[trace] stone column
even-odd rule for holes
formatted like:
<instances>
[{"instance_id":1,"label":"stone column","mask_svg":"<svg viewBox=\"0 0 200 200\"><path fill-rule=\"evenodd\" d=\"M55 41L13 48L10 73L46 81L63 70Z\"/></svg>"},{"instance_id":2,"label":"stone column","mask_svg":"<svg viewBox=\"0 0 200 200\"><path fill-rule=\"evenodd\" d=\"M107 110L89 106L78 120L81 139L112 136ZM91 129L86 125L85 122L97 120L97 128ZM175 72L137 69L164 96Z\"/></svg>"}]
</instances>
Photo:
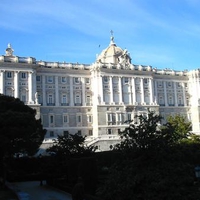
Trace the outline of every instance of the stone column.
<instances>
[{"instance_id":1,"label":"stone column","mask_svg":"<svg viewBox=\"0 0 200 200\"><path fill-rule=\"evenodd\" d=\"M178 106L177 97L177 91L176 86L176 82L174 82L174 94L175 100L174 98L175 103L174 101L175 106Z\"/></svg>"},{"instance_id":2,"label":"stone column","mask_svg":"<svg viewBox=\"0 0 200 200\"><path fill-rule=\"evenodd\" d=\"M85 78L83 78L85 77L81 78L82 88L81 93L82 91L82 106L85 106L86 105L85 98L86 100L85 91Z\"/></svg>"},{"instance_id":3,"label":"stone column","mask_svg":"<svg viewBox=\"0 0 200 200\"><path fill-rule=\"evenodd\" d=\"M122 104L123 103L122 94L122 77L118 77L119 79L118 80L119 94L119 104Z\"/></svg>"},{"instance_id":4,"label":"stone column","mask_svg":"<svg viewBox=\"0 0 200 200\"><path fill-rule=\"evenodd\" d=\"M185 86L183 82L182 81L183 94L183 103L185 107L186 105L186 99L185 90Z\"/></svg>"},{"instance_id":5,"label":"stone column","mask_svg":"<svg viewBox=\"0 0 200 200\"><path fill-rule=\"evenodd\" d=\"M16 71L14 73L14 96L15 98L19 98L19 80L18 82L19 77L19 73L20 72Z\"/></svg>"},{"instance_id":6,"label":"stone column","mask_svg":"<svg viewBox=\"0 0 200 200\"><path fill-rule=\"evenodd\" d=\"M5 82L4 77L5 71L1 70L0 75L0 93L3 94L5 93L5 87L4 80Z\"/></svg>"},{"instance_id":7,"label":"stone column","mask_svg":"<svg viewBox=\"0 0 200 200\"><path fill-rule=\"evenodd\" d=\"M74 106L74 98L73 91L74 93L73 88L73 77L70 77L70 106Z\"/></svg>"},{"instance_id":8,"label":"stone column","mask_svg":"<svg viewBox=\"0 0 200 200\"><path fill-rule=\"evenodd\" d=\"M55 76L55 105L58 106L59 106L60 103L59 92L58 77L59 76Z\"/></svg>"},{"instance_id":9,"label":"stone column","mask_svg":"<svg viewBox=\"0 0 200 200\"><path fill-rule=\"evenodd\" d=\"M164 81L164 94L165 102L165 106L168 106L167 96L166 85L166 81Z\"/></svg>"},{"instance_id":10,"label":"stone column","mask_svg":"<svg viewBox=\"0 0 200 200\"><path fill-rule=\"evenodd\" d=\"M32 83L32 73L34 72L28 72L28 90L29 94L28 97L29 95L28 102L31 104L33 104L34 100L33 102L33 96Z\"/></svg>"},{"instance_id":11,"label":"stone column","mask_svg":"<svg viewBox=\"0 0 200 200\"><path fill-rule=\"evenodd\" d=\"M103 104L102 103L104 104L104 100L103 87L103 83L102 78L104 77L100 76L99 77L99 97L98 98L99 104Z\"/></svg>"},{"instance_id":12,"label":"stone column","mask_svg":"<svg viewBox=\"0 0 200 200\"><path fill-rule=\"evenodd\" d=\"M144 104L144 85L143 78L141 78L141 103Z\"/></svg>"},{"instance_id":13,"label":"stone column","mask_svg":"<svg viewBox=\"0 0 200 200\"><path fill-rule=\"evenodd\" d=\"M47 100L46 95L46 84L45 77L46 79L45 75L42 75L42 96L43 106L46 106L47 104L46 98Z\"/></svg>"},{"instance_id":14,"label":"stone column","mask_svg":"<svg viewBox=\"0 0 200 200\"><path fill-rule=\"evenodd\" d=\"M109 81L110 91L110 104L111 104L115 103L113 101L113 87L112 76L110 76L109 79L110 83Z\"/></svg>"},{"instance_id":15,"label":"stone column","mask_svg":"<svg viewBox=\"0 0 200 200\"><path fill-rule=\"evenodd\" d=\"M154 104L153 103L153 93L152 80L153 82L152 78L149 78L149 87L150 101L150 105Z\"/></svg>"},{"instance_id":16,"label":"stone column","mask_svg":"<svg viewBox=\"0 0 200 200\"><path fill-rule=\"evenodd\" d=\"M157 94L157 82L158 81L154 80L154 100L153 100L156 105L158 100L157 97L158 99Z\"/></svg>"},{"instance_id":17,"label":"stone column","mask_svg":"<svg viewBox=\"0 0 200 200\"><path fill-rule=\"evenodd\" d=\"M135 87L135 79L133 76L132 81L132 103L134 106L136 102L136 98Z\"/></svg>"}]
</instances>

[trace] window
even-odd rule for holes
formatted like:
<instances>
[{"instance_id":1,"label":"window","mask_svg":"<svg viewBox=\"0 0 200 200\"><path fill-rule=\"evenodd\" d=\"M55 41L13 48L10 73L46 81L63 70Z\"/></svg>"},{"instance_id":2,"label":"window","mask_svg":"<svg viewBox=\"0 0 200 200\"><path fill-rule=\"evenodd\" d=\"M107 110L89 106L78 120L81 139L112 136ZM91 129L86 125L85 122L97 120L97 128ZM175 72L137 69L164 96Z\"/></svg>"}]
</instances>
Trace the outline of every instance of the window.
<instances>
[{"instance_id":1,"label":"window","mask_svg":"<svg viewBox=\"0 0 200 200\"><path fill-rule=\"evenodd\" d=\"M65 104L67 103L67 96L68 95L64 94L62 96L62 103Z\"/></svg>"},{"instance_id":2,"label":"window","mask_svg":"<svg viewBox=\"0 0 200 200\"><path fill-rule=\"evenodd\" d=\"M148 79L146 78L144 78L144 84L147 85L148 83Z\"/></svg>"},{"instance_id":3,"label":"window","mask_svg":"<svg viewBox=\"0 0 200 200\"><path fill-rule=\"evenodd\" d=\"M24 94L21 95L21 100L24 102L26 102L26 95Z\"/></svg>"},{"instance_id":4,"label":"window","mask_svg":"<svg viewBox=\"0 0 200 200\"><path fill-rule=\"evenodd\" d=\"M162 87L163 85L161 81L158 82L158 87Z\"/></svg>"},{"instance_id":5,"label":"window","mask_svg":"<svg viewBox=\"0 0 200 200\"><path fill-rule=\"evenodd\" d=\"M62 83L66 83L67 82L67 78L66 77L62 77L61 80Z\"/></svg>"},{"instance_id":6,"label":"window","mask_svg":"<svg viewBox=\"0 0 200 200\"><path fill-rule=\"evenodd\" d=\"M77 84L81 83L80 82L80 78L76 77L74 79L74 83Z\"/></svg>"},{"instance_id":7,"label":"window","mask_svg":"<svg viewBox=\"0 0 200 200\"><path fill-rule=\"evenodd\" d=\"M129 82L129 78L127 77L124 78L124 83L128 83Z\"/></svg>"},{"instance_id":8,"label":"window","mask_svg":"<svg viewBox=\"0 0 200 200\"><path fill-rule=\"evenodd\" d=\"M77 123L81 123L82 120L81 115L77 115L76 119L77 121Z\"/></svg>"},{"instance_id":9,"label":"window","mask_svg":"<svg viewBox=\"0 0 200 200\"><path fill-rule=\"evenodd\" d=\"M179 83L177 85L179 89L181 87L181 83Z\"/></svg>"},{"instance_id":10,"label":"window","mask_svg":"<svg viewBox=\"0 0 200 200\"><path fill-rule=\"evenodd\" d=\"M12 78L12 72L7 72L7 78Z\"/></svg>"},{"instance_id":11,"label":"window","mask_svg":"<svg viewBox=\"0 0 200 200\"><path fill-rule=\"evenodd\" d=\"M168 82L168 87L170 87L171 89L172 86L171 82Z\"/></svg>"},{"instance_id":12,"label":"window","mask_svg":"<svg viewBox=\"0 0 200 200\"><path fill-rule=\"evenodd\" d=\"M91 104L91 98L92 97L88 96L86 98L86 104L89 105Z\"/></svg>"},{"instance_id":13,"label":"window","mask_svg":"<svg viewBox=\"0 0 200 200\"><path fill-rule=\"evenodd\" d=\"M75 97L75 102L76 104L80 104L81 103L81 99L79 94L76 94Z\"/></svg>"},{"instance_id":14,"label":"window","mask_svg":"<svg viewBox=\"0 0 200 200\"><path fill-rule=\"evenodd\" d=\"M41 81L41 77L40 76L36 76L36 81L40 82Z\"/></svg>"},{"instance_id":15,"label":"window","mask_svg":"<svg viewBox=\"0 0 200 200\"><path fill-rule=\"evenodd\" d=\"M68 137L69 136L69 132L67 131L63 131L63 136Z\"/></svg>"},{"instance_id":16,"label":"window","mask_svg":"<svg viewBox=\"0 0 200 200\"><path fill-rule=\"evenodd\" d=\"M108 134L112 134L112 130L110 129L108 129Z\"/></svg>"},{"instance_id":17,"label":"window","mask_svg":"<svg viewBox=\"0 0 200 200\"><path fill-rule=\"evenodd\" d=\"M51 104L53 103L53 96L54 95L50 94L48 96L48 103Z\"/></svg>"},{"instance_id":18,"label":"window","mask_svg":"<svg viewBox=\"0 0 200 200\"><path fill-rule=\"evenodd\" d=\"M47 78L48 83L53 83L53 76L48 76L48 80Z\"/></svg>"},{"instance_id":19,"label":"window","mask_svg":"<svg viewBox=\"0 0 200 200\"><path fill-rule=\"evenodd\" d=\"M88 115L87 118L88 118L88 122L91 123L92 123L92 115Z\"/></svg>"},{"instance_id":20,"label":"window","mask_svg":"<svg viewBox=\"0 0 200 200\"><path fill-rule=\"evenodd\" d=\"M132 116L131 113L127 113L127 120L132 120Z\"/></svg>"},{"instance_id":21,"label":"window","mask_svg":"<svg viewBox=\"0 0 200 200\"><path fill-rule=\"evenodd\" d=\"M106 84L108 81L108 77L106 76L104 76L103 79Z\"/></svg>"},{"instance_id":22,"label":"window","mask_svg":"<svg viewBox=\"0 0 200 200\"><path fill-rule=\"evenodd\" d=\"M78 130L77 134L80 136L81 136L81 130Z\"/></svg>"},{"instance_id":23,"label":"window","mask_svg":"<svg viewBox=\"0 0 200 200\"><path fill-rule=\"evenodd\" d=\"M54 122L54 116L52 115L50 115L49 120L50 120L50 124L53 124Z\"/></svg>"},{"instance_id":24,"label":"window","mask_svg":"<svg viewBox=\"0 0 200 200\"><path fill-rule=\"evenodd\" d=\"M54 137L54 132L52 131L50 131L50 137Z\"/></svg>"},{"instance_id":25,"label":"window","mask_svg":"<svg viewBox=\"0 0 200 200\"><path fill-rule=\"evenodd\" d=\"M89 131L88 135L91 136L93 135L93 130L89 130Z\"/></svg>"},{"instance_id":26,"label":"window","mask_svg":"<svg viewBox=\"0 0 200 200\"><path fill-rule=\"evenodd\" d=\"M68 115L64 115L63 118L63 123L68 123Z\"/></svg>"},{"instance_id":27,"label":"window","mask_svg":"<svg viewBox=\"0 0 200 200\"><path fill-rule=\"evenodd\" d=\"M116 114L114 113L108 113L107 115L107 119L108 125L115 125L116 123Z\"/></svg>"},{"instance_id":28,"label":"window","mask_svg":"<svg viewBox=\"0 0 200 200\"><path fill-rule=\"evenodd\" d=\"M24 72L21 73L21 78L24 79L28 78L25 76L28 75Z\"/></svg>"},{"instance_id":29,"label":"window","mask_svg":"<svg viewBox=\"0 0 200 200\"><path fill-rule=\"evenodd\" d=\"M85 83L88 84L90 83L90 79L89 78L85 78Z\"/></svg>"}]
</instances>

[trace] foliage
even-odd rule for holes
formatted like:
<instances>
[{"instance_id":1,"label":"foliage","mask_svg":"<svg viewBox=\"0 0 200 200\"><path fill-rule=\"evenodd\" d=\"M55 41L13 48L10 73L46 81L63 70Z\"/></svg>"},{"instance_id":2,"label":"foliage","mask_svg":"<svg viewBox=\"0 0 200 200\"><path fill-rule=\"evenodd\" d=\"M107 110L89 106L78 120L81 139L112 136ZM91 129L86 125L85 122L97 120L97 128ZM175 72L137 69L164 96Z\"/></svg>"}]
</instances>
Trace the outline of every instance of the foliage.
<instances>
[{"instance_id":1,"label":"foliage","mask_svg":"<svg viewBox=\"0 0 200 200\"><path fill-rule=\"evenodd\" d=\"M174 115L176 116L170 116L167 118L167 122L164 126L164 127L162 128L167 129L168 133L173 133L173 141L176 143L180 142L185 138L187 138L192 134L190 133L191 129L191 122L188 122L183 116L179 115Z\"/></svg>"},{"instance_id":2,"label":"foliage","mask_svg":"<svg viewBox=\"0 0 200 200\"><path fill-rule=\"evenodd\" d=\"M147 116L138 116L139 120L139 124L130 123L128 128L119 134L123 140L114 149L122 153L123 158L120 156L119 160L115 162L109 169L108 177L104 183L99 187L98 194L106 200L130 200L128 199L142 200L146 199L151 200L161 200L159 199L171 200L175 199L177 200L198 199L200 192L198 186L194 185L195 178L194 175L194 166L199 165L200 147L200 137L190 134L191 124L180 116L172 117L169 120L164 126L160 126L159 124L161 117L153 112L149 111Z\"/></svg>"},{"instance_id":3,"label":"foliage","mask_svg":"<svg viewBox=\"0 0 200 200\"><path fill-rule=\"evenodd\" d=\"M54 152L58 155L68 156L75 155L89 155L94 152L95 152L96 148L97 147L91 146L86 146L85 143L85 137L81 136L80 136L77 134L71 135L73 134L67 134L69 135L58 136L58 138L54 141L54 145L47 150L49 152Z\"/></svg>"},{"instance_id":4,"label":"foliage","mask_svg":"<svg viewBox=\"0 0 200 200\"><path fill-rule=\"evenodd\" d=\"M121 139L122 139L121 143L117 144L114 149L127 151L128 150L141 149L158 148L166 145L169 141L166 136L166 132L164 132L160 129L158 125L161 120L161 116L157 115L153 112L149 111L147 116L143 116L143 115L138 116L138 123L130 123L129 126L124 131L120 132Z\"/></svg>"},{"instance_id":5,"label":"foliage","mask_svg":"<svg viewBox=\"0 0 200 200\"><path fill-rule=\"evenodd\" d=\"M189 146L185 147L183 145L170 147L169 149L165 150L158 151L146 149L138 152L127 159L121 159L117 162L109 169L108 176L105 182L101 186L98 190L98 194L106 200L113 200L111 199L120 200L139 200L143 199L154 200L158 200L162 199L169 200L189 200L187 199L194 200L198 199L200 192L197 186L194 185L194 166L197 164L193 161L198 159L200 148L198 145L198 150Z\"/></svg>"},{"instance_id":6,"label":"foliage","mask_svg":"<svg viewBox=\"0 0 200 200\"><path fill-rule=\"evenodd\" d=\"M41 121L35 119L35 110L26 105L18 99L0 94L0 142L1 158L5 155L11 156L17 153L21 153L25 154L32 155L37 151L43 140L46 131L42 128Z\"/></svg>"}]
</instances>

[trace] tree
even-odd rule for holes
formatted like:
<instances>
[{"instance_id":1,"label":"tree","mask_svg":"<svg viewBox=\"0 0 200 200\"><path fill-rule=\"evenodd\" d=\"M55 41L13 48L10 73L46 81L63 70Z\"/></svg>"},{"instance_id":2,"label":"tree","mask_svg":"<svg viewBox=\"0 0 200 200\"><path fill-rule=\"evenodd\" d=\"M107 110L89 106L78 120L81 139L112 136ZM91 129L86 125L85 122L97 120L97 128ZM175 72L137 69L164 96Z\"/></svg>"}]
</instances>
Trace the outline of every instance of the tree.
<instances>
[{"instance_id":1,"label":"tree","mask_svg":"<svg viewBox=\"0 0 200 200\"><path fill-rule=\"evenodd\" d=\"M157 115L152 111L148 111L148 112L147 116L141 115L137 116L138 118L139 123L131 123L134 121L130 121L129 127L125 128L125 130L121 132L120 131L120 135L122 140L119 144L116 145L114 149L123 150L145 149L155 148L159 148L170 144L168 144L170 140L168 140L166 136L167 132L163 131L159 125L162 118L161 116Z\"/></svg>"},{"instance_id":2,"label":"tree","mask_svg":"<svg viewBox=\"0 0 200 200\"><path fill-rule=\"evenodd\" d=\"M192 135L191 132L191 122L188 122L185 117L184 117L180 115L176 115L174 116L170 116L167 118L167 122L164 126L163 128L166 129L169 133L173 133L173 137L172 138L174 143L178 143L182 141L184 139L188 139L188 137Z\"/></svg>"},{"instance_id":3,"label":"tree","mask_svg":"<svg viewBox=\"0 0 200 200\"><path fill-rule=\"evenodd\" d=\"M46 131L42 128L41 121L35 118L36 111L25 104L17 98L7 96L0 94L0 150L2 154L1 157L8 156L12 156L17 153L21 153L30 155L34 155L38 149L42 142Z\"/></svg>"},{"instance_id":4,"label":"tree","mask_svg":"<svg viewBox=\"0 0 200 200\"><path fill-rule=\"evenodd\" d=\"M97 147L91 146L86 146L85 143L85 137L81 136L80 136L77 134L67 134L69 135L58 136L58 138L54 141L54 145L47 150L49 152L53 152L57 154L58 155L68 156L75 155L87 155L92 153L95 152L96 148Z\"/></svg>"},{"instance_id":5,"label":"tree","mask_svg":"<svg viewBox=\"0 0 200 200\"><path fill-rule=\"evenodd\" d=\"M108 176L104 183L98 188L98 194L106 200L110 200L114 199L118 200L138 200L145 199L152 200L167 199L186 200L188 199L193 200L198 199L200 193L199 188L194 185L194 167L199 163L200 147L200 138L190 134L190 123L180 116L168 118L170 119L164 126L160 126L159 124L161 117L153 112L148 111L147 116L138 116L139 120L139 124L130 123L129 127L120 133L122 140L115 148L122 153L123 157L119 157L108 170Z\"/></svg>"}]
</instances>

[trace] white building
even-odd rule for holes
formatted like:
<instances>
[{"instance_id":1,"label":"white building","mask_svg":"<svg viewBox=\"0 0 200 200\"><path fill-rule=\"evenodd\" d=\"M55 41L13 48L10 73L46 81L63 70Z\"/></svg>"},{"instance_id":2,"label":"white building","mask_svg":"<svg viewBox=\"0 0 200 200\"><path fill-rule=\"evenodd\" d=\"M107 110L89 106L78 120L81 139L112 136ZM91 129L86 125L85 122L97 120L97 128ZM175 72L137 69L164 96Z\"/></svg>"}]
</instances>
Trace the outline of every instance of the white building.
<instances>
[{"instance_id":1,"label":"white building","mask_svg":"<svg viewBox=\"0 0 200 200\"><path fill-rule=\"evenodd\" d=\"M193 132L200 133L200 73L199 69L190 71L176 71L169 69L161 70L155 69L150 66L137 65L131 64L131 58L126 49L124 50L116 45L112 36L109 46L101 52L94 63L89 65L75 63L36 61L36 59L31 57L19 57L13 55L13 49L9 43L5 55L0 56L0 93L12 96L19 98L27 104L37 110L37 117L42 119L43 127L48 130L44 140L48 142L58 135L78 133L87 137L88 144L97 144L100 150L105 150L110 144L115 143L118 139L118 132L128 126L123 122L130 119L136 120L135 116L139 114L146 114L148 109L153 110L163 116L163 123L169 115L179 114L186 117L192 122Z\"/></svg>"}]
</instances>

